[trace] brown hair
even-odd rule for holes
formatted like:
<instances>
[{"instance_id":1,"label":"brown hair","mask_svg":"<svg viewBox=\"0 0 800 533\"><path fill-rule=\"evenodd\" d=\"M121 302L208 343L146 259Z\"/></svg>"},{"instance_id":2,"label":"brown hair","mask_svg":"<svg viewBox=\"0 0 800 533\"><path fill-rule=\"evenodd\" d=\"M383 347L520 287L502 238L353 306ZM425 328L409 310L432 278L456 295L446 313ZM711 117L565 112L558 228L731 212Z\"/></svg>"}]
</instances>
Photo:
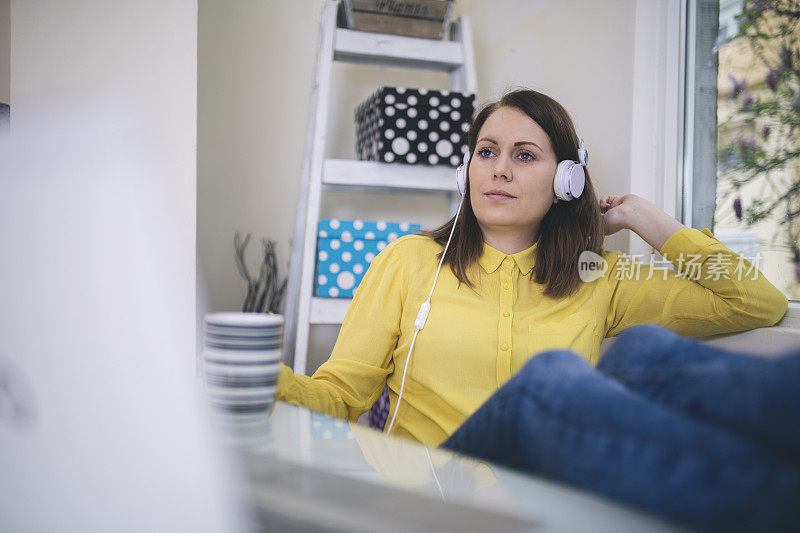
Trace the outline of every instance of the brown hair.
<instances>
[{"instance_id":1,"label":"brown hair","mask_svg":"<svg viewBox=\"0 0 800 533\"><path fill-rule=\"evenodd\" d=\"M581 196L568 202L560 201L551 206L539 226L539 242L536 252L533 281L545 285L544 295L555 298L568 296L576 291L582 283L578 271L579 254L586 250L601 253L604 234L600 210L588 170L585 169L585 187ZM544 94L531 90L518 90L506 94L500 100L484 106L473 121L467 138L470 154L474 153L480 129L491 114L502 107L512 107L524 112L544 130L550 139L557 161L578 160L579 141L569 114L559 103ZM461 215L456 222L455 217L434 230L420 232L445 246L454 223L456 227L444 261L459 281L474 289L474 284L467 275L468 268L477 263L483 249L483 236L471 205L468 179Z\"/></svg>"}]
</instances>

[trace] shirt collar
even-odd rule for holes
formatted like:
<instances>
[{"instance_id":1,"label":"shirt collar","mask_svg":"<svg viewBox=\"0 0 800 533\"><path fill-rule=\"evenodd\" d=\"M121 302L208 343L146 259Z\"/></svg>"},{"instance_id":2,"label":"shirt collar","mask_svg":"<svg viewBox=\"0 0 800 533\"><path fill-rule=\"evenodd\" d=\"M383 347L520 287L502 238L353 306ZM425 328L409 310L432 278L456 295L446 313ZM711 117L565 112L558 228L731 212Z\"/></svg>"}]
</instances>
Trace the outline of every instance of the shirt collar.
<instances>
[{"instance_id":1,"label":"shirt collar","mask_svg":"<svg viewBox=\"0 0 800 533\"><path fill-rule=\"evenodd\" d=\"M523 275L527 275L531 270L535 263L535 258L538 245L538 239L537 242L527 249L511 255L508 255L492 247L484 242L482 253L478 261L482 268L488 273L492 273L497 270L507 256L512 258L515 262Z\"/></svg>"}]
</instances>

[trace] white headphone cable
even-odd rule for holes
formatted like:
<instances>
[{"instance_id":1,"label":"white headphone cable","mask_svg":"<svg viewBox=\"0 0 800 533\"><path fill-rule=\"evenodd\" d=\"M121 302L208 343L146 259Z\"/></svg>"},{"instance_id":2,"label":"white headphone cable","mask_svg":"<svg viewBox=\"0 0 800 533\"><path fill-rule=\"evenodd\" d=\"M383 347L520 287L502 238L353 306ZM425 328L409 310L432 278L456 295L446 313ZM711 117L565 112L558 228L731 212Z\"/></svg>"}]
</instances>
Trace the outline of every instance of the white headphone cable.
<instances>
[{"instance_id":1,"label":"white headphone cable","mask_svg":"<svg viewBox=\"0 0 800 533\"><path fill-rule=\"evenodd\" d=\"M427 299L421 306L415 321L415 330L407 358L402 377L401 384L396 405L393 416L386 432L387 436L390 433L394 425L399 408L404 388L407 371L411 360L411 356L417 335L421 329L423 329L431 307L430 301L436 285L441 267L453 235L464 200L464 196L462 196L454 220L450 235L442 254L431 290Z\"/></svg>"},{"instance_id":2,"label":"white headphone cable","mask_svg":"<svg viewBox=\"0 0 800 533\"><path fill-rule=\"evenodd\" d=\"M435 469L429 450L427 445L424 445L427 456L432 473L437 486L443 501L445 499L443 489L440 483L437 475Z\"/></svg>"}]
</instances>

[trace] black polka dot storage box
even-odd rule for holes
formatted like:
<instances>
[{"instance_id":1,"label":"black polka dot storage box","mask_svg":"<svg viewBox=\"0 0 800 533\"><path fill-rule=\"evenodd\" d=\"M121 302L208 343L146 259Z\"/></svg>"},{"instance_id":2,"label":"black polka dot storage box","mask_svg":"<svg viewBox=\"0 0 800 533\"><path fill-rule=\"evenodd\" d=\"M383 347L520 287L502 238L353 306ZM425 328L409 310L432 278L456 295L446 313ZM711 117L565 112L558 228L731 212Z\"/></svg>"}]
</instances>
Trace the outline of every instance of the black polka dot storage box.
<instances>
[{"instance_id":1,"label":"black polka dot storage box","mask_svg":"<svg viewBox=\"0 0 800 533\"><path fill-rule=\"evenodd\" d=\"M393 87L381 87L356 109L355 115L356 127L356 150L358 158L362 160L410 164L459 166L467 147L467 133L475 105L475 95L451 91L442 91Z\"/></svg>"},{"instance_id":2,"label":"black polka dot storage box","mask_svg":"<svg viewBox=\"0 0 800 533\"><path fill-rule=\"evenodd\" d=\"M392 241L404 235L419 233L421 228L419 224L353 220L321 219L318 225L317 256L316 264L315 297L351 298L373 259Z\"/></svg>"}]
</instances>

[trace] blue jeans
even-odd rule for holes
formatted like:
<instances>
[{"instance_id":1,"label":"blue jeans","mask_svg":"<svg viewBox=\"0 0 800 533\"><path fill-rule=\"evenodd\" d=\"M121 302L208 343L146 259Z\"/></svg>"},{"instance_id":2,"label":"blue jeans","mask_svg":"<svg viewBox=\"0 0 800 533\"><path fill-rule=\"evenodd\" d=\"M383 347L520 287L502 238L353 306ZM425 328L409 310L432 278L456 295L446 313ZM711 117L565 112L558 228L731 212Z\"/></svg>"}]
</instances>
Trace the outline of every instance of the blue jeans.
<instances>
[{"instance_id":1,"label":"blue jeans","mask_svg":"<svg viewBox=\"0 0 800 533\"><path fill-rule=\"evenodd\" d=\"M536 355L443 444L444 448L611 497L689 527L719 531L796 530L800 527L800 351L775 358L763 358L729 352L681 337L659 326L644 325L627 329L611 346L596 369L579 356L569 351L552 351Z\"/></svg>"}]
</instances>

